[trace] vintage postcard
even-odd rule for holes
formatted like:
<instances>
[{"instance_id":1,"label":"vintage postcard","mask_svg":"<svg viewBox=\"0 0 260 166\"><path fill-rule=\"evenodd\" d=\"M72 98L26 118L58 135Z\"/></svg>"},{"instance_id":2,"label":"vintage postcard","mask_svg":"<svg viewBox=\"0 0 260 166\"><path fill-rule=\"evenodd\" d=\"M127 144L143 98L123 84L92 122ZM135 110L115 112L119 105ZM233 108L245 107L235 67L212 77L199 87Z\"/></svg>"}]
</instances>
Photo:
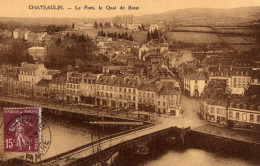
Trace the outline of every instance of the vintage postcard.
<instances>
[{"instance_id":1,"label":"vintage postcard","mask_svg":"<svg viewBox=\"0 0 260 166\"><path fill-rule=\"evenodd\" d=\"M7 166L166 166L241 166L253 166L260 165L260 0L104 0L1 0L0 5L0 165Z\"/></svg>"}]
</instances>

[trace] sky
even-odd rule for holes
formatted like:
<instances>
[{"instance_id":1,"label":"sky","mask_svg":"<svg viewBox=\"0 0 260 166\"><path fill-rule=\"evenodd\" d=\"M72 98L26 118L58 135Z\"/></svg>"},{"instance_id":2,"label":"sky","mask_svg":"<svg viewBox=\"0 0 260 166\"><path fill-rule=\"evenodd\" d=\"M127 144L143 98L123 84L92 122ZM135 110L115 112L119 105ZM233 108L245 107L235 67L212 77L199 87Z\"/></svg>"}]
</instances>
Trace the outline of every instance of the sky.
<instances>
[{"instance_id":1,"label":"sky","mask_svg":"<svg viewBox=\"0 0 260 166\"><path fill-rule=\"evenodd\" d=\"M150 14L161 13L172 10L187 8L193 8L197 7L204 8L231 8L251 6L260 6L260 0L0 0L0 17L72 17L70 18L87 17L91 18L100 17L112 17L116 15L133 14L134 16ZM64 10L30 10L29 7L31 5L63 5ZM119 10L120 6L125 6L126 8L130 5L131 6L139 7L139 10L123 10ZM96 10L86 10L82 9L85 5L90 6L94 6ZM106 10L106 6L116 6L118 10ZM82 8L81 10L75 10L76 5ZM98 10L99 6L103 7L103 10ZM71 8L73 9L66 9Z\"/></svg>"}]
</instances>

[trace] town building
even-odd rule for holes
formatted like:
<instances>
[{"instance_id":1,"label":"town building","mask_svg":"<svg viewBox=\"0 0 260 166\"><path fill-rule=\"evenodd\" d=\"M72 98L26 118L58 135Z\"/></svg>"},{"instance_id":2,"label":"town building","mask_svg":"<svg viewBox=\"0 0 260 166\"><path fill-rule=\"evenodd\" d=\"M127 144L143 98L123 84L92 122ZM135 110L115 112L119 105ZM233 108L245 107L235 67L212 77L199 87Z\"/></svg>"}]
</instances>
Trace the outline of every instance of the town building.
<instances>
[{"instance_id":1,"label":"town building","mask_svg":"<svg viewBox=\"0 0 260 166\"><path fill-rule=\"evenodd\" d=\"M50 80L45 79L41 79L35 86L35 93L34 91L35 97L37 97L46 99L50 99L50 93L49 88Z\"/></svg>"},{"instance_id":2,"label":"town building","mask_svg":"<svg viewBox=\"0 0 260 166\"><path fill-rule=\"evenodd\" d=\"M209 80L210 81L202 96L200 113L205 120L214 124L221 125L234 128L240 128L248 130L260 131L260 105L259 100L260 88L256 89L255 88L247 90L244 96L238 96L234 94L232 96L230 88L228 88L227 81L222 79Z\"/></svg>"},{"instance_id":3,"label":"town building","mask_svg":"<svg viewBox=\"0 0 260 166\"><path fill-rule=\"evenodd\" d=\"M196 97L200 96L204 89L207 84L208 80L206 73L197 71L189 71L183 78L184 80L183 85L184 89L189 96Z\"/></svg>"},{"instance_id":4,"label":"town building","mask_svg":"<svg viewBox=\"0 0 260 166\"><path fill-rule=\"evenodd\" d=\"M67 73L57 73L56 75L55 73L49 83L49 93L50 99L62 100L66 100L66 85L67 77Z\"/></svg>"},{"instance_id":5,"label":"town building","mask_svg":"<svg viewBox=\"0 0 260 166\"><path fill-rule=\"evenodd\" d=\"M179 116L181 112L180 101L180 94L181 96L180 88L175 86L174 87L175 83L171 82L165 82L163 81L158 84L158 87L159 85L157 92L157 103L158 101L157 108L157 112L160 113L166 114L170 114L174 116Z\"/></svg>"},{"instance_id":6,"label":"town building","mask_svg":"<svg viewBox=\"0 0 260 166\"><path fill-rule=\"evenodd\" d=\"M26 31L25 31L24 35L24 39L27 40L28 40L30 31L28 30Z\"/></svg>"},{"instance_id":7,"label":"town building","mask_svg":"<svg viewBox=\"0 0 260 166\"><path fill-rule=\"evenodd\" d=\"M135 31L140 30L142 25L140 24L127 24L127 29Z\"/></svg>"},{"instance_id":8,"label":"town building","mask_svg":"<svg viewBox=\"0 0 260 166\"><path fill-rule=\"evenodd\" d=\"M150 33L151 32L154 32L155 30L159 30L159 26L156 24L151 24L149 28Z\"/></svg>"},{"instance_id":9,"label":"town building","mask_svg":"<svg viewBox=\"0 0 260 166\"><path fill-rule=\"evenodd\" d=\"M82 73L74 72L67 72L67 76L66 89L66 99L67 101L80 102L80 83L82 79L82 75L83 75Z\"/></svg>"},{"instance_id":10,"label":"town building","mask_svg":"<svg viewBox=\"0 0 260 166\"><path fill-rule=\"evenodd\" d=\"M44 64L30 64L25 62L23 63L22 63L20 68L18 78L21 88L21 89L25 92L20 94L22 95L29 96L33 96L34 94L35 89L35 85L41 80L48 76L48 71L44 66Z\"/></svg>"},{"instance_id":11,"label":"town building","mask_svg":"<svg viewBox=\"0 0 260 166\"><path fill-rule=\"evenodd\" d=\"M96 88L96 81L100 78L101 74L97 74L87 73L85 74L84 74L80 83L80 97L81 103L90 104L95 105L97 91Z\"/></svg>"},{"instance_id":12,"label":"town building","mask_svg":"<svg viewBox=\"0 0 260 166\"><path fill-rule=\"evenodd\" d=\"M20 29L15 29L13 32L13 38L16 39L23 39L24 37L24 31L23 31Z\"/></svg>"},{"instance_id":13,"label":"town building","mask_svg":"<svg viewBox=\"0 0 260 166\"><path fill-rule=\"evenodd\" d=\"M137 104L138 99L137 98L137 89L136 89L140 83L139 77L128 77L130 76L118 77L114 75L113 75L111 76L102 76L97 80L96 85L97 94L96 95L97 99L96 101L96 105L100 105L124 109L137 109L138 105Z\"/></svg>"}]
</instances>

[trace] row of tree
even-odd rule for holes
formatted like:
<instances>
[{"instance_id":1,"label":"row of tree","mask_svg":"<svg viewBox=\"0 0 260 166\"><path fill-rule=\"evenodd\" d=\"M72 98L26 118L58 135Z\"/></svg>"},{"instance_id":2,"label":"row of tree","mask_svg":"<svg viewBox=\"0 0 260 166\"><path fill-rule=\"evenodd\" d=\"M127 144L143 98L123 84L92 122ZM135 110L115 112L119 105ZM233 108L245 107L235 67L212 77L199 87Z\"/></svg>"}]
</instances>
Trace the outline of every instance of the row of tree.
<instances>
[{"instance_id":1,"label":"row of tree","mask_svg":"<svg viewBox=\"0 0 260 166\"><path fill-rule=\"evenodd\" d=\"M133 38L131 34L129 35L127 32L123 33L125 32L120 33L114 32L115 33L109 32L105 33L102 29L101 31L98 31L98 36L107 37L112 37L114 39L123 39L131 41L133 41Z\"/></svg>"},{"instance_id":2,"label":"row of tree","mask_svg":"<svg viewBox=\"0 0 260 166\"><path fill-rule=\"evenodd\" d=\"M96 28L101 27L99 28L106 27L111 27L111 26L110 22L105 22L103 26L103 24L101 21L99 24L96 22L94 22L94 27Z\"/></svg>"},{"instance_id":3,"label":"row of tree","mask_svg":"<svg viewBox=\"0 0 260 166\"><path fill-rule=\"evenodd\" d=\"M87 36L74 34L68 35L70 34L66 35L64 40L60 39L61 38L56 39L55 44L50 46L48 49L48 53L45 60L45 64L47 68L50 68L64 70L68 65L77 66L79 71L80 70L85 71L90 71L90 70L95 73L99 72L99 68L91 66L92 65L99 63L103 63L108 62L108 58L104 56L96 56L94 52L96 50L96 46L95 43ZM92 70L92 69L96 69L97 70Z\"/></svg>"},{"instance_id":4,"label":"row of tree","mask_svg":"<svg viewBox=\"0 0 260 166\"><path fill-rule=\"evenodd\" d=\"M157 29L153 30L155 31L148 31L147 34L147 40L150 41L152 39L159 39L160 38L159 33Z\"/></svg>"},{"instance_id":5,"label":"row of tree","mask_svg":"<svg viewBox=\"0 0 260 166\"><path fill-rule=\"evenodd\" d=\"M69 27L65 25L64 27L64 25L58 26L52 25L50 25L46 27L46 30L48 34L52 34L62 31L64 31Z\"/></svg>"},{"instance_id":6,"label":"row of tree","mask_svg":"<svg viewBox=\"0 0 260 166\"><path fill-rule=\"evenodd\" d=\"M33 62L33 60L31 56L30 57L28 53L28 49L30 46L23 40L13 40L11 44L10 42L11 48L7 50L1 50L0 55L0 64L6 63L7 64L18 65L22 62Z\"/></svg>"}]
</instances>

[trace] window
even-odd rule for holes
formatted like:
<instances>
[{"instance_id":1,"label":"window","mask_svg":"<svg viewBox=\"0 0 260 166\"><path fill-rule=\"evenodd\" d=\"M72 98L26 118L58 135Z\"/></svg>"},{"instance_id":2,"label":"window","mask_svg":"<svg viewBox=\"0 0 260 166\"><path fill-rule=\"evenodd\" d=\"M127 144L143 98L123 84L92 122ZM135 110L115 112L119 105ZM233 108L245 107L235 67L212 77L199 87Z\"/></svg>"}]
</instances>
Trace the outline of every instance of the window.
<instances>
[{"instance_id":1,"label":"window","mask_svg":"<svg viewBox=\"0 0 260 166\"><path fill-rule=\"evenodd\" d=\"M207 80L205 80L205 84L207 84Z\"/></svg>"},{"instance_id":2,"label":"window","mask_svg":"<svg viewBox=\"0 0 260 166\"><path fill-rule=\"evenodd\" d=\"M260 115L257 115L257 122L259 122L260 124Z\"/></svg>"},{"instance_id":3,"label":"window","mask_svg":"<svg viewBox=\"0 0 260 166\"><path fill-rule=\"evenodd\" d=\"M196 79L195 82L196 85L198 83Z\"/></svg>"},{"instance_id":4,"label":"window","mask_svg":"<svg viewBox=\"0 0 260 166\"><path fill-rule=\"evenodd\" d=\"M215 108L213 107L211 107L211 113L214 114L215 112Z\"/></svg>"},{"instance_id":5,"label":"window","mask_svg":"<svg viewBox=\"0 0 260 166\"><path fill-rule=\"evenodd\" d=\"M154 98L154 94L153 93L151 94L152 98Z\"/></svg>"},{"instance_id":6,"label":"window","mask_svg":"<svg viewBox=\"0 0 260 166\"><path fill-rule=\"evenodd\" d=\"M165 106L165 102L163 102L163 106Z\"/></svg>"},{"instance_id":7,"label":"window","mask_svg":"<svg viewBox=\"0 0 260 166\"><path fill-rule=\"evenodd\" d=\"M236 119L239 120L239 113L237 111L236 115Z\"/></svg>"},{"instance_id":8,"label":"window","mask_svg":"<svg viewBox=\"0 0 260 166\"><path fill-rule=\"evenodd\" d=\"M220 108L217 108L217 114L220 114L221 112Z\"/></svg>"},{"instance_id":9,"label":"window","mask_svg":"<svg viewBox=\"0 0 260 166\"><path fill-rule=\"evenodd\" d=\"M158 105L160 106L160 101L158 101Z\"/></svg>"},{"instance_id":10,"label":"window","mask_svg":"<svg viewBox=\"0 0 260 166\"><path fill-rule=\"evenodd\" d=\"M229 119L233 119L233 112L231 111L229 111Z\"/></svg>"},{"instance_id":11,"label":"window","mask_svg":"<svg viewBox=\"0 0 260 166\"><path fill-rule=\"evenodd\" d=\"M254 115L252 114L250 114L250 122L254 122Z\"/></svg>"},{"instance_id":12,"label":"window","mask_svg":"<svg viewBox=\"0 0 260 166\"><path fill-rule=\"evenodd\" d=\"M148 93L147 96L150 97L150 93Z\"/></svg>"}]
</instances>

